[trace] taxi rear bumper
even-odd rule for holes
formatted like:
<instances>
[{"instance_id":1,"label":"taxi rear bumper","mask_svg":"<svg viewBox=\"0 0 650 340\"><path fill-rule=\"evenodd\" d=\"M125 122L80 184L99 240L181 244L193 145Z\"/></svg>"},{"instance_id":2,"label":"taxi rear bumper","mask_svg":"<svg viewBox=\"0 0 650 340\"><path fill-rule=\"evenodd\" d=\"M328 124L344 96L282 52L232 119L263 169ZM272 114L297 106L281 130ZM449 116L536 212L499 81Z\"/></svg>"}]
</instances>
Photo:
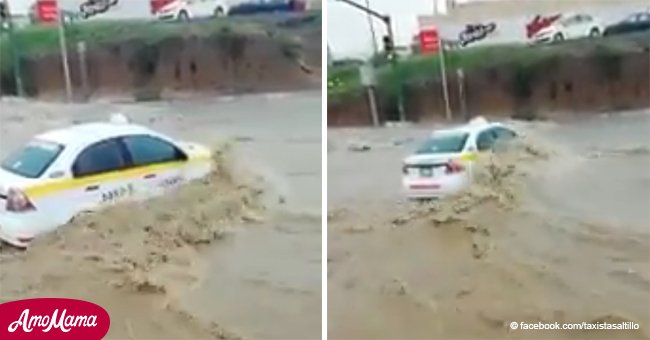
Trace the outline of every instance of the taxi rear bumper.
<instances>
[{"instance_id":1,"label":"taxi rear bumper","mask_svg":"<svg viewBox=\"0 0 650 340\"><path fill-rule=\"evenodd\" d=\"M36 235L28 225L24 223L25 218L19 218L10 214L0 214L0 240L15 247L21 248L25 248L29 245Z\"/></svg>"}]
</instances>

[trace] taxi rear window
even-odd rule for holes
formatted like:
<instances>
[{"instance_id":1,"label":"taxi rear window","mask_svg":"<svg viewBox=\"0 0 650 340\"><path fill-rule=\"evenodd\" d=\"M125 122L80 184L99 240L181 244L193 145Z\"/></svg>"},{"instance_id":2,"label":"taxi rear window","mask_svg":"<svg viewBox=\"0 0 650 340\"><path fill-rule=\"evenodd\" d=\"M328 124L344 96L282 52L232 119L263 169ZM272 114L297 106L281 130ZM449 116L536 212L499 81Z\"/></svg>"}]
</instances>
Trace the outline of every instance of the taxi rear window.
<instances>
[{"instance_id":1,"label":"taxi rear window","mask_svg":"<svg viewBox=\"0 0 650 340\"><path fill-rule=\"evenodd\" d=\"M2 161L0 167L5 170L18 175L29 178L39 178L55 160L63 150L63 145L51 142L38 140L33 140L23 147L17 150Z\"/></svg>"},{"instance_id":2,"label":"taxi rear window","mask_svg":"<svg viewBox=\"0 0 650 340\"><path fill-rule=\"evenodd\" d=\"M463 149L469 136L467 133L447 133L443 134L434 134L430 139L425 142L416 150L416 154L429 154L450 153L461 152Z\"/></svg>"}]
</instances>

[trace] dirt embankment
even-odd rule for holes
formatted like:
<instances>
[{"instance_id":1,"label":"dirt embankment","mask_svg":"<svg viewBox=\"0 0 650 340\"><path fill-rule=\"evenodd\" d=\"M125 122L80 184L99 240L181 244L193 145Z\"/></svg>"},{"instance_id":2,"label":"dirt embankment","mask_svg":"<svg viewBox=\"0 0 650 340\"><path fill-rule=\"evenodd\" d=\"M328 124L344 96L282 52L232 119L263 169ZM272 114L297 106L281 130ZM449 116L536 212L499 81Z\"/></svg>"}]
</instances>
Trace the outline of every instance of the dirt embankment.
<instances>
[{"instance_id":1,"label":"dirt embankment","mask_svg":"<svg viewBox=\"0 0 650 340\"><path fill-rule=\"evenodd\" d=\"M174 92L220 93L224 94L255 93L278 91L292 91L300 89L320 87L321 63L321 30L312 23L304 22L309 18L299 18L280 23L275 27L257 32L239 32L227 26L210 34L178 33L155 41L150 37L132 38L122 41L90 45L85 57L87 76L84 76L82 59L73 43L69 44L69 60L71 80L76 97L85 98L106 95L132 96L138 99L156 99ZM22 59L22 69L27 95L35 97L61 96L65 88L60 53L54 52ZM11 72L4 72L0 94L14 94L16 90Z\"/></svg>"},{"instance_id":2,"label":"dirt embankment","mask_svg":"<svg viewBox=\"0 0 650 340\"><path fill-rule=\"evenodd\" d=\"M605 48L582 41L574 46L567 46L565 54L552 53L534 60L499 63L487 60L492 66L481 67L465 72L463 91L465 95L461 95L459 78L454 70L448 70L448 83L451 111L462 120L463 112L472 116L476 115L505 116L524 119L547 118L545 112L590 112L614 111L644 108L650 106L650 49L647 44L630 47L620 50ZM407 83L403 88L404 106L407 120L415 122L445 120L445 108L441 80L431 79L425 82ZM330 126L371 125L369 103L365 93L360 93L345 100L328 103L328 121ZM395 96L379 92L379 114L382 121L399 119ZM544 47L531 47L539 50L530 53L545 53Z\"/></svg>"}]
</instances>

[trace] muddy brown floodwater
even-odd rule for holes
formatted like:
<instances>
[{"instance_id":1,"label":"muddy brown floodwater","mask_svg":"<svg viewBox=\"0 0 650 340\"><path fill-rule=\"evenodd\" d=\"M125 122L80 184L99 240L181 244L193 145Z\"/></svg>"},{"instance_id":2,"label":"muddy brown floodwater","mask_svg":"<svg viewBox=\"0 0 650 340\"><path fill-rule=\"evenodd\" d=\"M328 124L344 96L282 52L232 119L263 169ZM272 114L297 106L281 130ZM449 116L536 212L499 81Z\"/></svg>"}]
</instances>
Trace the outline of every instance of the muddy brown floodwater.
<instances>
[{"instance_id":1,"label":"muddy brown floodwater","mask_svg":"<svg viewBox=\"0 0 650 340\"><path fill-rule=\"evenodd\" d=\"M650 111L583 117L562 122L514 123L527 136L518 146L481 159L481 176L472 190L456 198L425 204L405 202L400 195L401 160L432 130L432 126L371 129L329 129L328 134L328 248L328 331L331 339L431 339L528 338L561 339L648 339L650 331ZM641 326L635 330L510 330L508 325L512 322L604 323L635 322ZM372 148L365 152L349 152L348 144L367 143Z\"/></svg>"},{"instance_id":2,"label":"muddy brown floodwater","mask_svg":"<svg viewBox=\"0 0 650 340\"><path fill-rule=\"evenodd\" d=\"M234 97L211 98L141 104L100 103L71 105L5 99L0 105L0 157L37 133L78 122L107 119L111 113L122 112L137 122L180 139L201 142L223 151L222 144L231 145L230 151L218 153L222 171L164 198L133 205L117 207L79 219L61 229L60 233L45 237L24 253L0 247L0 297L2 301L41 296L73 297L92 301L105 307L111 316L111 327L107 337L115 339L202 339L211 338L320 339L321 325L321 96L319 92L303 92Z\"/></svg>"}]
</instances>

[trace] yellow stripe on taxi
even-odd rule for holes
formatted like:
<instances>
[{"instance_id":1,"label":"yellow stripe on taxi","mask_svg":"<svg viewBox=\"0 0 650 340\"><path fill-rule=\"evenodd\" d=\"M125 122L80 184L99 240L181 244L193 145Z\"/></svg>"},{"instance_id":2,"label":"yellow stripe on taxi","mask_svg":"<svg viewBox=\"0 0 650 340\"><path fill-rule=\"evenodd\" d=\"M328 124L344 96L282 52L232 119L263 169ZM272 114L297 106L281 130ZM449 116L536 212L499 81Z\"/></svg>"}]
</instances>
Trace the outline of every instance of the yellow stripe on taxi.
<instances>
[{"instance_id":1,"label":"yellow stripe on taxi","mask_svg":"<svg viewBox=\"0 0 650 340\"><path fill-rule=\"evenodd\" d=\"M463 154L462 154L460 158L460 160L465 161L475 161L477 158L477 153L475 152L467 152Z\"/></svg>"},{"instance_id":2,"label":"yellow stripe on taxi","mask_svg":"<svg viewBox=\"0 0 650 340\"><path fill-rule=\"evenodd\" d=\"M158 172L170 169L178 168L191 163L208 161L211 158L209 154L198 153L194 155L187 161L177 161L115 171L79 178L71 179L55 180L48 182L37 184L24 189L25 194L32 199L38 198L62 191L74 189L94 184L102 183L121 180L130 179L148 174L152 172Z\"/></svg>"}]
</instances>

